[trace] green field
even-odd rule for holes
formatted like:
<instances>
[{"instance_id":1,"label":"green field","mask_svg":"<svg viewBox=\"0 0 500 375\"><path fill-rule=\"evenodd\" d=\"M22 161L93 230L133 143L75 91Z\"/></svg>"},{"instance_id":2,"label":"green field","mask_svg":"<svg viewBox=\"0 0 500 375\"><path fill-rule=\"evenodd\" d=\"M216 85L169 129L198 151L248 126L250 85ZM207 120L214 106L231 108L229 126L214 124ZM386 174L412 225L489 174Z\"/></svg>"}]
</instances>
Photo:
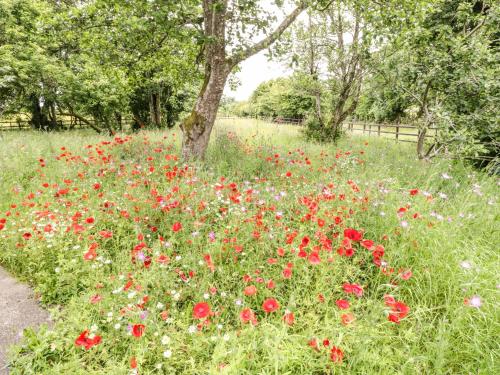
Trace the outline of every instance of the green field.
<instances>
[{"instance_id":1,"label":"green field","mask_svg":"<svg viewBox=\"0 0 500 375\"><path fill-rule=\"evenodd\" d=\"M178 159L181 132L146 132L112 138L86 131L44 134L29 131L4 133L0 145L0 263L19 278L32 284L57 321L53 329L26 333L23 343L11 351L11 374L298 374L495 374L499 373L498 246L499 237L499 180L452 160L417 161L414 146L376 137L346 136L336 145L319 145L304 141L298 127L243 120L221 120L216 124L205 163L186 165Z\"/></svg>"}]
</instances>

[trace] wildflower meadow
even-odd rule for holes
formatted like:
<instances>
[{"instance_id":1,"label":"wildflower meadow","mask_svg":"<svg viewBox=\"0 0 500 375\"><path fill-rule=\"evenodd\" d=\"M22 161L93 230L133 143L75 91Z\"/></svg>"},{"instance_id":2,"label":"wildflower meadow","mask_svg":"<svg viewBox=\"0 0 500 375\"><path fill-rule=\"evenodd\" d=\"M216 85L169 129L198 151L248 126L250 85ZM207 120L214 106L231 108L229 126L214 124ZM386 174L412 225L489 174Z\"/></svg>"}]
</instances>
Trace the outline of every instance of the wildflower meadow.
<instances>
[{"instance_id":1,"label":"wildflower meadow","mask_svg":"<svg viewBox=\"0 0 500 375\"><path fill-rule=\"evenodd\" d=\"M179 157L180 131L143 131L136 134L97 135L85 130L71 133L2 135L0 162L0 263L13 274L33 286L41 302L53 315L54 325L25 331L21 343L10 350L11 374L495 374L499 372L498 247L499 238L498 178L442 157L431 162L417 160L411 146L379 138L348 136L335 145L305 142L296 127L253 123L217 122L204 162L183 162Z\"/></svg>"}]
</instances>

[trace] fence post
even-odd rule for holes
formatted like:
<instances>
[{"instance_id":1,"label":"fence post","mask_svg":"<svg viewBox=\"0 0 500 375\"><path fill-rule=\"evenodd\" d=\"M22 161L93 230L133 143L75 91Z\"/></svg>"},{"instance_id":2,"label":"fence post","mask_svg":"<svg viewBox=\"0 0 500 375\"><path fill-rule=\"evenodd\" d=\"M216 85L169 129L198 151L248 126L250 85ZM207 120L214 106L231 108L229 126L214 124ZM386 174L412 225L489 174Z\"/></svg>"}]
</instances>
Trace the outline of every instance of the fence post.
<instances>
[{"instance_id":1,"label":"fence post","mask_svg":"<svg viewBox=\"0 0 500 375\"><path fill-rule=\"evenodd\" d=\"M372 125L373 124L369 123L369 136L371 136Z\"/></svg>"},{"instance_id":2,"label":"fence post","mask_svg":"<svg viewBox=\"0 0 500 375\"><path fill-rule=\"evenodd\" d=\"M378 134L379 138L381 134L381 126L382 125L378 124Z\"/></svg>"},{"instance_id":3,"label":"fence post","mask_svg":"<svg viewBox=\"0 0 500 375\"><path fill-rule=\"evenodd\" d=\"M366 124L367 123L363 122L363 134L365 134L366 128Z\"/></svg>"},{"instance_id":4,"label":"fence post","mask_svg":"<svg viewBox=\"0 0 500 375\"><path fill-rule=\"evenodd\" d=\"M399 139L399 124L396 124L396 131L395 136L397 142Z\"/></svg>"}]
</instances>

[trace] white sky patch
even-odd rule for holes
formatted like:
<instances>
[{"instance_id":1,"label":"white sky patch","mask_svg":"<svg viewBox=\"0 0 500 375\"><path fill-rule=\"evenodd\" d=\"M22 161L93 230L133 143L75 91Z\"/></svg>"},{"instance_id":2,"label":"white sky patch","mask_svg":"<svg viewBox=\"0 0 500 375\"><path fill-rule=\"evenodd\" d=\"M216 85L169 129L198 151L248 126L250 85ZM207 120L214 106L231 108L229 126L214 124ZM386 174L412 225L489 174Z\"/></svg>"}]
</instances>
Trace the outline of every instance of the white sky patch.
<instances>
[{"instance_id":1,"label":"white sky patch","mask_svg":"<svg viewBox=\"0 0 500 375\"><path fill-rule=\"evenodd\" d=\"M251 57L244 61L240 65L240 72L236 73L236 77L240 83L234 91L229 87L229 83L227 83L224 92L226 96L232 97L239 101L247 100L260 83L279 77L288 76L292 74L292 70L283 63L276 61L268 61L266 49ZM272 29L273 29L282 22L286 15L294 9L294 2L285 2L284 6L281 11L275 6L273 1L266 0L262 3L264 8L280 14L277 21ZM254 39L257 41L262 39L265 35L256 35ZM302 13L297 19L303 19L305 12Z\"/></svg>"},{"instance_id":2,"label":"white sky patch","mask_svg":"<svg viewBox=\"0 0 500 375\"><path fill-rule=\"evenodd\" d=\"M239 83L233 91L228 80L223 95L234 98L238 101L247 101L255 89L263 82L280 77L290 76L293 72L286 62L273 60L269 61L267 57L267 49L266 49L240 63L240 71L234 75ZM293 2L286 2L284 8L280 10L268 0L264 4L265 9L282 13L275 24L273 29L283 20L286 14L290 13L293 9ZM352 33L348 32L344 34L344 43L347 45L351 43L353 38ZM307 19L307 14L304 10L299 16L295 22L300 21L305 22ZM253 38L257 41L262 39L265 35L257 35ZM345 16L352 21L352 17L348 12Z\"/></svg>"},{"instance_id":3,"label":"white sky patch","mask_svg":"<svg viewBox=\"0 0 500 375\"><path fill-rule=\"evenodd\" d=\"M285 64L275 61L269 61L266 55L267 50L264 50L246 60L240 64L241 71L236 74L236 76L240 83L234 92L227 83L224 92L226 96L234 97L237 101L247 100L260 83L279 77L291 75L292 71L291 69L286 67Z\"/></svg>"}]
</instances>

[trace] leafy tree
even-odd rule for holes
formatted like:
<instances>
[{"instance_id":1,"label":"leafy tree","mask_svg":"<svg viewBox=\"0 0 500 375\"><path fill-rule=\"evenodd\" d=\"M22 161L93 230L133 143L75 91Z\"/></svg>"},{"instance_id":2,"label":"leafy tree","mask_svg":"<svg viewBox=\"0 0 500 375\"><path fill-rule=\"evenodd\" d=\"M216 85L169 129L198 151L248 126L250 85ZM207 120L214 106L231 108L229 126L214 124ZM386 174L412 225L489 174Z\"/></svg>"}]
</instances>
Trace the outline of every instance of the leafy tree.
<instances>
[{"instance_id":1,"label":"leafy tree","mask_svg":"<svg viewBox=\"0 0 500 375\"><path fill-rule=\"evenodd\" d=\"M28 109L32 114L32 124L38 128L57 128L56 115L71 115L91 124L85 117L90 116L97 122L96 130L103 126L111 131L113 126L120 126L122 115L131 112L137 123L172 126L189 103L190 92L200 79L195 63L199 48L196 37L199 20L195 1L184 1L180 4L158 0L129 2L96 0L55 2L49 1L1 0L2 26L5 31L0 49L1 73L1 95L11 99L4 101L3 111L18 112Z\"/></svg>"},{"instance_id":2,"label":"leafy tree","mask_svg":"<svg viewBox=\"0 0 500 375\"><path fill-rule=\"evenodd\" d=\"M456 0L452 1L434 1L432 7L428 7L409 25L402 24L396 29L389 27L384 34L387 40L377 54L366 100L373 104L365 106L364 113L381 113L383 118L390 119L396 114L405 113L406 117L415 120L419 127L417 150L419 158L429 158L445 151L461 157L476 157L482 154L498 155L498 136L499 132L498 117L499 100L498 67L498 30L499 8L497 2ZM438 129L438 138L425 149L425 137L431 127ZM383 113L384 101L387 97L392 98L393 110Z\"/></svg>"},{"instance_id":3,"label":"leafy tree","mask_svg":"<svg viewBox=\"0 0 500 375\"><path fill-rule=\"evenodd\" d=\"M339 136L342 122L354 112L358 102L365 65L364 61L368 53L370 41L370 34L366 32L366 22L363 17L363 7L355 2L329 1L327 6L320 9L309 9L307 21L295 25L288 34L288 39L275 49L282 59L291 61L291 64L300 75L304 90L315 97L315 116L307 121L307 127L306 136L321 140L334 140Z\"/></svg>"},{"instance_id":4,"label":"leafy tree","mask_svg":"<svg viewBox=\"0 0 500 375\"><path fill-rule=\"evenodd\" d=\"M182 148L182 155L184 159L203 158L205 153L218 108L228 76L233 69L241 62L260 51L271 46L306 7L306 2L300 1L294 10L275 28L271 30L272 22L275 18L270 10L265 10L261 1L229 0L203 0L204 74L203 84L191 113L182 124L183 137ZM257 42L251 40L260 34L265 34L264 38ZM283 1L276 1L275 5L279 8L283 8Z\"/></svg>"},{"instance_id":5,"label":"leafy tree","mask_svg":"<svg viewBox=\"0 0 500 375\"><path fill-rule=\"evenodd\" d=\"M279 117L297 119L302 119L314 109L314 98L303 91L297 82L298 77L296 76L286 78L279 78L265 82L259 85L252 95L249 101L250 112L254 115L274 118Z\"/></svg>"}]
</instances>

